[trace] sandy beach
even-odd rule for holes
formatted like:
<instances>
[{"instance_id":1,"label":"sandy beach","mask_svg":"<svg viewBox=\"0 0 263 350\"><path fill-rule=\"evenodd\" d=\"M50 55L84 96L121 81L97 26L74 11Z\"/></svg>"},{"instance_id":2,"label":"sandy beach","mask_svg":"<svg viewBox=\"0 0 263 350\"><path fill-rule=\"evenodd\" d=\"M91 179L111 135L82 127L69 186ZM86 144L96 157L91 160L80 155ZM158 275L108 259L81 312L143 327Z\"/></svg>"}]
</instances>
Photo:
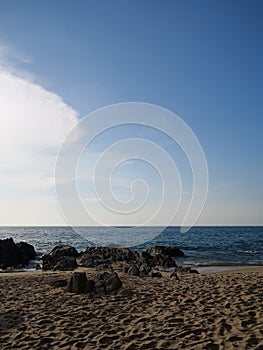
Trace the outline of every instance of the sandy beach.
<instances>
[{"instance_id":1,"label":"sandy beach","mask_svg":"<svg viewBox=\"0 0 263 350\"><path fill-rule=\"evenodd\" d=\"M137 277L119 273L124 286L113 295L97 296L90 296L86 294L73 294L51 285L54 280L69 278L73 272L34 272L4 273L0 274L0 293L1 297L0 324L0 337L1 349L117 349L124 350L145 349L263 349L263 269L259 268L255 270L218 273L199 275L191 274L182 276L180 281L170 280L168 274L164 274L164 278ZM87 275L94 273L94 269L86 269Z\"/></svg>"}]
</instances>

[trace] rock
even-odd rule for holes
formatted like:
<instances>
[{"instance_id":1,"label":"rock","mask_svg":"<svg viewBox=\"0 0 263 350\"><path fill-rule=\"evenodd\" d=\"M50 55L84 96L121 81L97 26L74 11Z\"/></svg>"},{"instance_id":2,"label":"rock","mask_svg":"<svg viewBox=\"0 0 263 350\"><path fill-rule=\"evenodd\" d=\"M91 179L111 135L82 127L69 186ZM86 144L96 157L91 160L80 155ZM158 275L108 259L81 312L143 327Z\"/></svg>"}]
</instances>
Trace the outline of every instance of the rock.
<instances>
[{"instance_id":1,"label":"rock","mask_svg":"<svg viewBox=\"0 0 263 350\"><path fill-rule=\"evenodd\" d=\"M42 256L42 269L45 270L62 270L60 271L72 270L76 268L77 267L77 263L76 258L78 254L77 250L73 247L66 245L56 245L49 253Z\"/></svg>"},{"instance_id":2,"label":"rock","mask_svg":"<svg viewBox=\"0 0 263 350\"><path fill-rule=\"evenodd\" d=\"M67 287L67 290L72 293L77 293L79 294L88 292L87 291L87 277L85 272L74 272L71 277Z\"/></svg>"},{"instance_id":3,"label":"rock","mask_svg":"<svg viewBox=\"0 0 263 350\"><path fill-rule=\"evenodd\" d=\"M78 254L77 250L73 247L68 245L56 245L47 255L53 258L57 258L67 256L73 257L77 258Z\"/></svg>"},{"instance_id":4,"label":"rock","mask_svg":"<svg viewBox=\"0 0 263 350\"><path fill-rule=\"evenodd\" d=\"M135 261L139 257L138 253L128 248L106 247L87 247L85 251L79 254L78 263L80 266L87 267L95 267L102 264L112 264L110 263L121 261L130 263Z\"/></svg>"},{"instance_id":5,"label":"rock","mask_svg":"<svg viewBox=\"0 0 263 350\"><path fill-rule=\"evenodd\" d=\"M119 275L115 272L110 272L104 271L106 272L99 273L94 276L94 281L96 292L99 294L108 294L112 292L117 290L122 287L122 283L118 276Z\"/></svg>"},{"instance_id":6,"label":"rock","mask_svg":"<svg viewBox=\"0 0 263 350\"><path fill-rule=\"evenodd\" d=\"M183 257L184 255L184 254L178 247L174 246L153 246L155 247L147 248L145 252L152 255L162 254L167 255L171 257Z\"/></svg>"},{"instance_id":7,"label":"rock","mask_svg":"<svg viewBox=\"0 0 263 350\"><path fill-rule=\"evenodd\" d=\"M131 266L128 270L128 274L134 276L140 276L140 272L139 268L135 265Z\"/></svg>"},{"instance_id":8,"label":"rock","mask_svg":"<svg viewBox=\"0 0 263 350\"><path fill-rule=\"evenodd\" d=\"M142 251L140 255L140 259L145 262L148 266L152 266L153 256L149 253L145 251Z\"/></svg>"},{"instance_id":9,"label":"rock","mask_svg":"<svg viewBox=\"0 0 263 350\"><path fill-rule=\"evenodd\" d=\"M151 267L148 265L144 263L144 264L141 265L139 269L139 271L141 276L145 276L149 274L151 271Z\"/></svg>"},{"instance_id":10,"label":"rock","mask_svg":"<svg viewBox=\"0 0 263 350\"><path fill-rule=\"evenodd\" d=\"M168 255L162 254L156 254L153 259L152 264L152 266L160 266L166 268L172 267L176 267L177 266L173 259Z\"/></svg>"},{"instance_id":11,"label":"rock","mask_svg":"<svg viewBox=\"0 0 263 350\"><path fill-rule=\"evenodd\" d=\"M108 294L112 292L117 290L122 287L122 283L117 273L113 272L106 271L101 273L97 273L97 274L93 276L88 280L85 272L75 272L73 273L67 286L67 291L80 294L83 293L93 294L97 294L101 295Z\"/></svg>"},{"instance_id":12,"label":"rock","mask_svg":"<svg viewBox=\"0 0 263 350\"><path fill-rule=\"evenodd\" d=\"M162 277L162 276L161 272L157 271L159 272L151 272L151 277L158 277L158 278Z\"/></svg>"},{"instance_id":13,"label":"rock","mask_svg":"<svg viewBox=\"0 0 263 350\"><path fill-rule=\"evenodd\" d=\"M12 238L10 238L6 239L0 240L0 268L5 269L8 267L23 267L28 265L29 261L35 259L36 254L35 250L33 246L25 242L15 243Z\"/></svg>"},{"instance_id":14,"label":"rock","mask_svg":"<svg viewBox=\"0 0 263 350\"><path fill-rule=\"evenodd\" d=\"M18 250L17 247L12 238L9 238L7 239L0 240L0 266L3 270L4 269L8 267L13 267L19 264Z\"/></svg>"},{"instance_id":15,"label":"rock","mask_svg":"<svg viewBox=\"0 0 263 350\"><path fill-rule=\"evenodd\" d=\"M103 263L98 265L97 265L96 269L99 270L113 270L113 268L111 264Z\"/></svg>"},{"instance_id":16,"label":"rock","mask_svg":"<svg viewBox=\"0 0 263 350\"><path fill-rule=\"evenodd\" d=\"M21 262L23 265L27 265L28 264L30 260L34 260L36 256L36 254L35 250L33 246L25 242L20 242L16 244L21 258Z\"/></svg>"},{"instance_id":17,"label":"rock","mask_svg":"<svg viewBox=\"0 0 263 350\"><path fill-rule=\"evenodd\" d=\"M46 270L51 270L66 271L75 270L73 269L77 268L77 262L75 258L73 257L65 256L61 256L63 257L58 258L58 260L51 265L48 265L49 268ZM46 267L42 269L46 269L47 265L44 266Z\"/></svg>"}]
</instances>

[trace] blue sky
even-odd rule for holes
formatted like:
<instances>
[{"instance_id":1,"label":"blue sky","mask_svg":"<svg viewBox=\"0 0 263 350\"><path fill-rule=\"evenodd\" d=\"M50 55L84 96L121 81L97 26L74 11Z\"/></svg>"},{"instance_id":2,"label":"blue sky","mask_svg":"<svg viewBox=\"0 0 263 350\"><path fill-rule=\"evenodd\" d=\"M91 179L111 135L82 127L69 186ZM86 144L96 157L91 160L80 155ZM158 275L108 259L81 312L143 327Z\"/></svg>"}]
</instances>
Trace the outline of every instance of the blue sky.
<instances>
[{"instance_id":1,"label":"blue sky","mask_svg":"<svg viewBox=\"0 0 263 350\"><path fill-rule=\"evenodd\" d=\"M45 224L63 224L63 219L57 211L52 183L55 156L62 139L75 122L96 109L110 104L129 101L140 101L162 106L172 111L185 120L197 136L205 152L209 169L210 183L207 203L198 224L205 225L262 225L263 204L262 119L263 43L262 1L67 1L11 1L0 1L0 55L2 95L0 110L4 138L1 154L1 185L2 191L0 224L6 225ZM188 185L189 170L182 160L181 175ZM174 157L178 150L174 145L167 149ZM96 143L88 156L101 149ZM162 135L153 139L163 145ZM24 96L20 103L15 104L17 96ZM127 135L140 133L139 129L135 131L127 131ZM129 178L124 170L120 175L124 178ZM105 144L110 140L111 136L105 136ZM8 122L9 114L13 116L12 123ZM17 143L15 147L13 142L15 134ZM86 196L89 192L88 186L84 191ZM41 140L44 132L49 135ZM145 132L144 137L152 138ZM62 112L65 120L61 122Z\"/></svg>"}]
</instances>

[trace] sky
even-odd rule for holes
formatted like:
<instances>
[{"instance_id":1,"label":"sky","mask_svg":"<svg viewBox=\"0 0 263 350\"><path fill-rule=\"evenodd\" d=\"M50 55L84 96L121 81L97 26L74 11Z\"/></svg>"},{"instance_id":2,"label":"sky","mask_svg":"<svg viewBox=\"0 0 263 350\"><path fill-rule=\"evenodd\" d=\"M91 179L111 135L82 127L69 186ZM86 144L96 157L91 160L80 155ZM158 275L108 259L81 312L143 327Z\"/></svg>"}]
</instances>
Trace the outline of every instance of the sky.
<instances>
[{"instance_id":1,"label":"sky","mask_svg":"<svg viewBox=\"0 0 263 350\"><path fill-rule=\"evenodd\" d=\"M0 0L0 214L0 225L67 225L68 221L61 212L57 204L54 176L57 157L63 141L70 131L88 114L107 105L128 102L141 102L160 106L176 114L190 127L198 139L205 154L209 173L209 189L206 203L196 225L263 225L263 164L262 160L263 100L263 39L263 1L168 0L100 1L66 0L62 1ZM182 202L177 215L170 224L180 225L189 204L193 187L191 168L180 147L164 135L146 127L125 125L102 133L85 149L78 165L78 191L84 206L93 210L102 223L105 217L93 187L92 169L104 150L112 144L131 137L142 138L157 144L169 153L178 168L182 182ZM131 185L134 179L140 178L147 182L150 195L147 210L143 215L147 217L160 203L163 177L167 169L159 169L161 175L146 162L139 160L130 160L115 169L112 179L112 189L116 197L123 202L130 200L134 194ZM136 222L124 215L118 215L112 219L106 220L107 224L132 225ZM177 198L170 196L165 206L176 208ZM118 150L106 160L112 165L119 155ZM136 192L140 198L145 192L141 189ZM99 186L106 182L102 175ZM167 224L158 219L155 224ZM95 223L90 219L86 225Z\"/></svg>"}]
</instances>

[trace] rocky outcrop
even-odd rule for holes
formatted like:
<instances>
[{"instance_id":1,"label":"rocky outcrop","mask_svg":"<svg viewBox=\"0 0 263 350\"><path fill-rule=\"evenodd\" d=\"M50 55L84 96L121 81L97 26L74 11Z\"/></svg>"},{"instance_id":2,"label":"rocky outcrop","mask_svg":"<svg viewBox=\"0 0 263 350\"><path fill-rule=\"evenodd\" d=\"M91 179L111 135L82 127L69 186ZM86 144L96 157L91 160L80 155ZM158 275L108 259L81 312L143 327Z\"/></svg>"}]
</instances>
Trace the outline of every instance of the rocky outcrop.
<instances>
[{"instance_id":1,"label":"rocky outcrop","mask_svg":"<svg viewBox=\"0 0 263 350\"><path fill-rule=\"evenodd\" d=\"M137 267L139 266L133 265L127 270L129 271L127 271L129 275L136 276L140 276L140 269Z\"/></svg>"},{"instance_id":2,"label":"rocky outcrop","mask_svg":"<svg viewBox=\"0 0 263 350\"><path fill-rule=\"evenodd\" d=\"M23 265L28 265L28 264L30 260L34 260L36 256L36 253L34 248L33 245L31 245L25 242L20 242L16 244L20 255L21 259Z\"/></svg>"},{"instance_id":3,"label":"rocky outcrop","mask_svg":"<svg viewBox=\"0 0 263 350\"><path fill-rule=\"evenodd\" d=\"M15 243L12 238L10 238L6 239L0 240L0 268L5 269L9 267L24 267L28 265L29 261L35 259L36 254L35 250L33 246L25 242Z\"/></svg>"},{"instance_id":4,"label":"rocky outcrop","mask_svg":"<svg viewBox=\"0 0 263 350\"><path fill-rule=\"evenodd\" d=\"M128 248L104 247L88 247L85 251L79 254L78 262L79 266L88 267L96 267L103 264L108 265L114 262L120 261L129 263L135 261L139 257L138 253Z\"/></svg>"},{"instance_id":5,"label":"rocky outcrop","mask_svg":"<svg viewBox=\"0 0 263 350\"><path fill-rule=\"evenodd\" d=\"M94 276L94 279L95 289L98 294L108 294L121 288L122 287L122 283L117 273L115 272L110 272L104 271L106 272L99 273Z\"/></svg>"},{"instance_id":6,"label":"rocky outcrop","mask_svg":"<svg viewBox=\"0 0 263 350\"><path fill-rule=\"evenodd\" d=\"M69 282L67 287L67 291L74 293L84 293L104 295L105 294L109 294L117 290L122 287L122 283L118 276L117 272L110 272L104 271L106 272L98 273L88 280L85 272L74 272Z\"/></svg>"},{"instance_id":7,"label":"rocky outcrop","mask_svg":"<svg viewBox=\"0 0 263 350\"><path fill-rule=\"evenodd\" d=\"M177 266L175 262L169 255L161 254L156 254L153 259L152 262L152 266L157 266L165 268L175 267Z\"/></svg>"},{"instance_id":8,"label":"rocky outcrop","mask_svg":"<svg viewBox=\"0 0 263 350\"><path fill-rule=\"evenodd\" d=\"M178 247L174 246L153 246L155 247L148 248L145 252L150 254L153 255L162 254L167 255L171 257L183 257L184 255L184 254Z\"/></svg>"},{"instance_id":9,"label":"rocky outcrop","mask_svg":"<svg viewBox=\"0 0 263 350\"><path fill-rule=\"evenodd\" d=\"M42 269L45 270L58 270L62 271L71 270L75 269L77 267L77 263L76 259L78 255L78 254L77 250L73 247L66 245L57 245L47 254L43 255L41 259L42 261Z\"/></svg>"}]
</instances>

